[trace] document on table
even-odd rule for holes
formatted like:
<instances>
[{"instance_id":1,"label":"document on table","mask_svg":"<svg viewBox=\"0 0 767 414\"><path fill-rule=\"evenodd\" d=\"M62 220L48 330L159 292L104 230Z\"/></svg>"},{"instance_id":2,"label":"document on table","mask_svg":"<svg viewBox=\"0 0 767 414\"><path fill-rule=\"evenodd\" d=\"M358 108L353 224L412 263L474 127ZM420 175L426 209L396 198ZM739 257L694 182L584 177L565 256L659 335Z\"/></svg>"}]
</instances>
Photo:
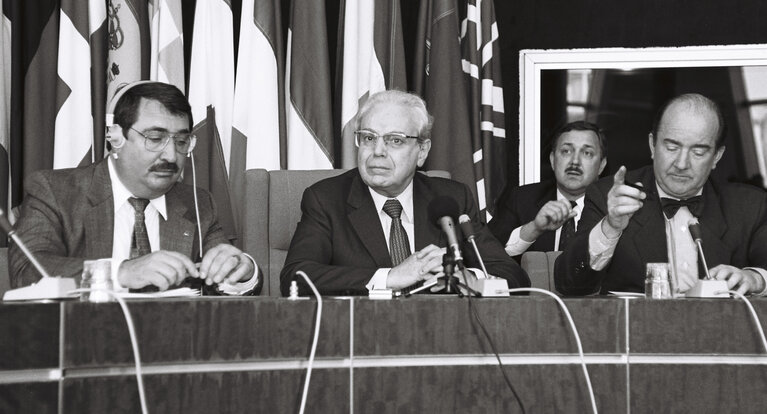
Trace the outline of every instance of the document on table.
<instances>
[{"instance_id":1,"label":"document on table","mask_svg":"<svg viewBox=\"0 0 767 414\"><path fill-rule=\"evenodd\" d=\"M179 288L162 291L141 293L125 292L119 292L118 295L122 298L126 299L143 298L155 298L178 297L192 297L201 296L200 290L187 287L181 287Z\"/></svg>"}]
</instances>

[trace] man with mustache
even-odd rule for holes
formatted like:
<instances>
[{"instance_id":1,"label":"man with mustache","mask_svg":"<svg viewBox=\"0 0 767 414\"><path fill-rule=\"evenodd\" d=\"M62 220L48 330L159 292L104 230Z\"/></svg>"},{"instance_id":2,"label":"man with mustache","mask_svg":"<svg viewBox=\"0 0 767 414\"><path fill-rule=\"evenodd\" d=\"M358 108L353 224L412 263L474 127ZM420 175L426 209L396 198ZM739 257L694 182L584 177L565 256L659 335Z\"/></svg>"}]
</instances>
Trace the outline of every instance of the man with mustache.
<instances>
[{"instance_id":1,"label":"man with mustache","mask_svg":"<svg viewBox=\"0 0 767 414\"><path fill-rule=\"evenodd\" d=\"M467 186L452 180L430 177L415 171L424 164L432 145L431 134L432 120L421 97L400 91L382 91L369 97L357 114L356 144L358 148L357 167L339 176L321 181L305 190L302 201L302 216L292 240L281 276L281 293L287 295L293 278L299 282L302 294L310 292L301 278L294 278L297 270L305 271L322 294L365 294L374 289L400 290L442 275L442 263L447 241L439 227L428 219L427 207L433 200L447 196L454 199L460 212L467 213L475 224L476 240L489 274L508 279L509 287L530 286L529 279L522 269L505 254L502 247L481 223L474 199ZM469 244L463 244L463 251L466 267L480 267L479 263Z\"/></svg>"},{"instance_id":2,"label":"man with mustache","mask_svg":"<svg viewBox=\"0 0 767 414\"><path fill-rule=\"evenodd\" d=\"M582 121L567 123L555 132L549 159L556 179L514 188L508 191L501 197L496 214L488 225L498 240L505 244L505 249L508 254L518 259L526 251L547 251L562 250L575 233L583 208L586 188L595 181L606 166L607 146L604 134L595 124Z\"/></svg>"},{"instance_id":3,"label":"man with mustache","mask_svg":"<svg viewBox=\"0 0 767 414\"><path fill-rule=\"evenodd\" d=\"M643 292L645 287L645 268L647 263L669 263L678 293L684 293L706 275L688 228L689 222L695 218L700 224L703 248L711 277L727 281L728 288L743 293L764 294L767 263L767 194L761 189L747 185L721 182L709 177L724 153L725 125L720 108L711 100L699 94L685 94L673 99L661 109L648 138L653 162L651 166L628 172L622 166L614 176L603 179L588 189L579 232L555 263L555 285L562 294L579 295L617 291Z\"/></svg>"},{"instance_id":4,"label":"man with mustache","mask_svg":"<svg viewBox=\"0 0 767 414\"><path fill-rule=\"evenodd\" d=\"M108 119L107 138L111 146L110 156L94 164L74 169L37 171L26 179L26 192L19 219L15 226L16 232L46 269L53 274L69 277L79 277L85 260L112 257L112 278L116 290L140 289L145 288L164 290L178 285L188 277L195 279L209 293L242 294L257 293L261 284L256 265L252 258L228 243L217 220L213 200L207 191L197 189L197 205L192 187L178 181L197 138L190 133L192 124L191 107L182 93L174 86L158 82L141 81L122 87L113 99L114 125ZM41 277L16 245L12 244L9 250L9 263L12 286L17 287L33 283ZM199 224L196 217L196 207L199 208Z\"/></svg>"}]
</instances>

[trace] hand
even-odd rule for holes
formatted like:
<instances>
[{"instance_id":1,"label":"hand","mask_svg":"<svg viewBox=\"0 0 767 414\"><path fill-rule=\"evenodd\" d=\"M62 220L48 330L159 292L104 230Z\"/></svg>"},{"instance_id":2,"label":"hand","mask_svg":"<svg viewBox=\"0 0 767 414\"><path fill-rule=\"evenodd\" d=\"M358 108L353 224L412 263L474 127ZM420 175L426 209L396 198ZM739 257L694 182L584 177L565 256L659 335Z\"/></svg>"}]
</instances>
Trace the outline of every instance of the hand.
<instances>
[{"instance_id":1,"label":"hand","mask_svg":"<svg viewBox=\"0 0 767 414\"><path fill-rule=\"evenodd\" d=\"M744 295L748 293L759 292L764 289L762 277L754 271L742 269L727 265L718 265L708 271L712 278L718 280L725 280L729 290L734 290Z\"/></svg>"},{"instance_id":2,"label":"hand","mask_svg":"<svg viewBox=\"0 0 767 414\"><path fill-rule=\"evenodd\" d=\"M183 281L187 276L198 277L198 272L193 262L186 256L177 252L160 250L134 259L123 261L118 270L118 281L124 288L137 289L150 285L156 286L162 291Z\"/></svg>"},{"instance_id":3,"label":"hand","mask_svg":"<svg viewBox=\"0 0 767 414\"><path fill-rule=\"evenodd\" d=\"M205 280L206 285L218 284L224 282L232 284L248 280L254 275L255 269L254 263L239 249L226 243L222 243L212 248L205 253L200 266L199 277Z\"/></svg>"},{"instance_id":4,"label":"hand","mask_svg":"<svg viewBox=\"0 0 767 414\"><path fill-rule=\"evenodd\" d=\"M574 217L578 213L572 209L570 202L566 200L548 201L538 212L533 222L537 231L542 232L548 230L555 230L562 226L569 219Z\"/></svg>"},{"instance_id":5,"label":"hand","mask_svg":"<svg viewBox=\"0 0 767 414\"><path fill-rule=\"evenodd\" d=\"M607 196L607 205L608 213L605 221L604 219L602 229L606 236L613 238L618 236L628 225L629 221L635 212L639 210L643 205L643 201L646 197L645 192L639 190L624 184L626 170L625 166L621 166L614 176L614 183Z\"/></svg>"},{"instance_id":6,"label":"hand","mask_svg":"<svg viewBox=\"0 0 767 414\"><path fill-rule=\"evenodd\" d=\"M390 270L387 279L387 288L395 290L401 289L410 286L419 281L442 275L442 257L446 252L446 248L440 248L432 244L411 255L401 263Z\"/></svg>"}]
</instances>

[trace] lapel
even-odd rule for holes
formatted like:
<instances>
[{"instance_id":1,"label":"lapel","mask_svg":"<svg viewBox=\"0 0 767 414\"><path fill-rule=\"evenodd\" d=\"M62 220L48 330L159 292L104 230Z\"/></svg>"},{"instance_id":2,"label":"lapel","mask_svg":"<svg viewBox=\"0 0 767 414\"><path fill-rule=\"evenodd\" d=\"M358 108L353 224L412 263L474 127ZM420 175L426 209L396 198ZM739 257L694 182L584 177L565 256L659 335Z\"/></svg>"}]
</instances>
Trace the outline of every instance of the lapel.
<instances>
[{"instance_id":1,"label":"lapel","mask_svg":"<svg viewBox=\"0 0 767 414\"><path fill-rule=\"evenodd\" d=\"M347 198L347 216L353 229L374 261L377 267L382 268L392 267L391 259L385 237L382 230L377 212L368 188L357 172L352 179L350 186L349 195Z\"/></svg>"},{"instance_id":2,"label":"lapel","mask_svg":"<svg viewBox=\"0 0 767 414\"><path fill-rule=\"evenodd\" d=\"M536 240L534 244L538 245L537 248L540 248L545 251L552 251L556 250L555 241L556 230L552 231L546 231ZM540 209L549 201L556 201L557 197L556 190L556 183L553 181L551 187L546 191L545 196L538 200L533 218L534 219Z\"/></svg>"},{"instance_id":3,"label":"lapel","mask_svg":"<svg viewBox=\"0 0 767 414\"><path fill-rule=\"evenodd\" d=\"M710 178L706 183L703 190L703 197L704 209L699 220L701 229L702 243L708 266L712 267L718 264L723 264L731 263L731 257L730 250L723 241L722 237L727 229L727 224L723 213L718 190Z\"/></svg>"},{"instance_id":4,"label":"lapel","mask_svg":"<svg viewBox=\"0 0 767 414\"><path fill-rule=\"evenodd\" d=\"M432 224L428 216L428 205L436 196L432 189L426 181L426 177L417 171L414 177L413 194L415 244L416 250L420 250L430 244L441 245L446 245L446 242L441 244L442 238L442 232L437 226Z\"/></svg>"},{"instance_id":5,"label":"lapel","mask_svg":"<svg viewBox=\"0 0 767 414\"><path fill-rule=\"evenodd\" d=\"M197 261L200 257L194 257L193 253L199 254L198 249L194 249L194 244L196 241L196 220L194 214L194 210L189 210L183 199L180 195L179 184L176 184L166 195L167 220L160 219L160 249L165 250L175 251L190 257L193 261Z\"/></svg>"},{"instance_id":6,"label":"lapel","mask_svg":"<svg viewBox=\"0 0 767 414\"><path fill-rule=\"evenodd\" d=\"M88 204L85 208L83 219L85 234L86 253L90 257L111 257L112 253L114 226L114 205L111 182L109 175L107 160L105 159L95 165L92 180L86 191Z\"/></svg>"},{"instance_id":7,"label":"lapel","mask_svg":"<svg viewBox=\"0 0 767 414\"><path fill-rule=\"evenodd\" d=\"M650 166L640 180L646 190L647 197L642 208L630 219L635 224L636 230L632 238L634 242L634 247L639 256L642 263L664 262L668 261L665 220L663 215L652 169Z\"/></svg>"}]
</instances>

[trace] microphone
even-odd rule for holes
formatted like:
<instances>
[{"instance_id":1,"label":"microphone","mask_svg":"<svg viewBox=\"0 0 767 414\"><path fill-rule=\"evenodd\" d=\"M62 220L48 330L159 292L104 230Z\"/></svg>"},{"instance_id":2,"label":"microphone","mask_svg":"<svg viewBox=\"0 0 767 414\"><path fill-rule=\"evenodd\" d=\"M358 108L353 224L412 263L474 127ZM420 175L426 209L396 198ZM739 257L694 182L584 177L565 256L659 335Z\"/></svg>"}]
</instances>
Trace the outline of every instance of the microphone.
<instances>
[{"instance_id":1,"label":"microphone","mask_svg":"<svg viewBox=\"0 0 767 414\"><path fill-rule=\"evenodd\" d=\"M707 280L710 280L711 278L703 250L702 245L702 241L701 230L699 222L697 218L693 217L688 223L688 227L691 235L693 239L696 244L699 255L702 261L703 267L705 271Z\"/></svg>"},{"instance_id":2,"label":"microphone","mask_svg":"<svg viewBox=\"0 0 767 414\"><path fill-rule=\"evenodd\" d=\"M50 278L50 275L44 268L13 229L4 211L0 208L0 229L8 235L17 245L38 271L44 278Z\"/></svg>"},{"instance_id":3,"label":"microphone","mask_svg":"<svg viewBox=\"0 0 767 414\"><path fill-rule=\"evenodd\" d=\"M456 201L450 197L446 196L438 196L428 206L429 219L442 229L448 240L448 245L456 262L462 263L463 259L457 237L455 226L459 212L459 207Z\"/></svg>"},{"instance_id":4,"label":"microphone","mask_svg":"<svg viewBox=\"0 0 767 414\"><path fill-rule=\"evenodd\" d=\"M477 257L483 271L485 275L483 278L488 275L485 265L475 240L476 236L474 233L472 224L469 216L465 214L461 214L459 218L459 222L462 232L467 240L473 247L475 253Z\"/></svg>"}]
</instances>

